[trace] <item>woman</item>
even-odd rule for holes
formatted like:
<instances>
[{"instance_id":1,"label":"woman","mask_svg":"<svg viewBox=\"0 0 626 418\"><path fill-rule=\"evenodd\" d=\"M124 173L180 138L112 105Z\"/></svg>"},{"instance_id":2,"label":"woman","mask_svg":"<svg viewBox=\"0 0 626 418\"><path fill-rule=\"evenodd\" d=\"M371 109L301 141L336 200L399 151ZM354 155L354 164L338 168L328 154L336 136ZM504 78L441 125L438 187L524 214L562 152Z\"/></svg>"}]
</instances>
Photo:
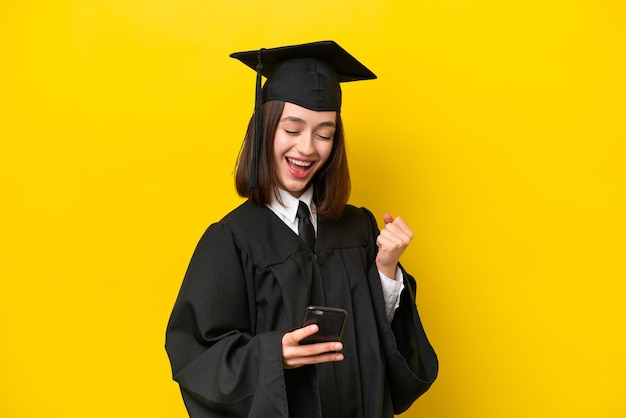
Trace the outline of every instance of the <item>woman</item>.
<instances>
[{"instance_id":1,"label":"woman","mask_svg":"<svg viewBox=\"0 0 626 418\"><path fill-rule=\"evenodd\" d=\"M166 347L190 417L390 417L407 409L433 383L438 371L437 358L426 337L415 306L415 281L402 268L398 261L413 236L410 229L400 217L384 216L385 227L379 232L374 218L368 210L347 205L350 188L341 118L341 82L375 78L374 74L332 41L240 53L231 55L257 70L257 107L247 132L236 175L237 191L249 200L207 229L195 250L168 325ZM342 308L348 312L342 340L300 345L302 340L320 331L317 325L302 326L305 308L310 305ZM261 74L269 77L260 91Z\"/></svg>"}]
</instances>

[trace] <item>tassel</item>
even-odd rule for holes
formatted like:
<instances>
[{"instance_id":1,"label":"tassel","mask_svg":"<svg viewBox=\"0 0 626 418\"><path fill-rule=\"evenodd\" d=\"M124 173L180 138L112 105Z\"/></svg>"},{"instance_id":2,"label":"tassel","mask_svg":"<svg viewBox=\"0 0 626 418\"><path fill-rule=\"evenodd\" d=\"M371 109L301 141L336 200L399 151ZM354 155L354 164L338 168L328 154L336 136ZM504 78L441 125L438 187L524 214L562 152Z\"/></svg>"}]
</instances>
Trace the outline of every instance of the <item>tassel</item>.
<instances>
[{"instance_id":1,"label":"tassel","mask_svg":"<svg viewBox=\"0 0 626 418\"><path fill-rule=\"evenodd\" d=\"M252 162L250 177L250 188L256 188L258 175L258 162L261 144L262 128L261 108L262 102L262 71L263 67L261 58L262 48L258 52L258 62L256 68L257 73L256 82L255 107L254 116L254 138Z\"/></svg>"}]
</instances>

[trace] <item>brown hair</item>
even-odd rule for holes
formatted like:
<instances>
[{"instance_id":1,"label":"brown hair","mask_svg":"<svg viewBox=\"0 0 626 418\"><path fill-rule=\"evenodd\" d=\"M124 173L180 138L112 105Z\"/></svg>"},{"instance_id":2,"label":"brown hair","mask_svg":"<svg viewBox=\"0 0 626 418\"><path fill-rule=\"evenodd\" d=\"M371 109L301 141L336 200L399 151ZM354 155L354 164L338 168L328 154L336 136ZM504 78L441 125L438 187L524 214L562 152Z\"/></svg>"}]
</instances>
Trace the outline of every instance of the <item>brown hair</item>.
<instances>
[{"instance_id":1,"label":"brown hair","mask_svg":"<svg viewBox=\"0 0 626 418\"><path fill-rule=\"evenodd\" d=\"M262 121L262 131L258 170L257 185L254 189L250 187L250 176L254 135L254 115L250 120L245 137L242 151L237 162L237 168L235 180L236 189L240 196L245 197L257 205L270 204L275 188L279 185L273 158L274 135L284 109L284 101L269 101L262 105L261 113ZM351 186L346 154L343 126L339 112L337 112L336 128L333 141L333 147L328 160L312 179L311 183L314 187L314 193L313 200L316 204L318 217L323 220L339 218L349 197Z\"/></svg>"}]
</instances>

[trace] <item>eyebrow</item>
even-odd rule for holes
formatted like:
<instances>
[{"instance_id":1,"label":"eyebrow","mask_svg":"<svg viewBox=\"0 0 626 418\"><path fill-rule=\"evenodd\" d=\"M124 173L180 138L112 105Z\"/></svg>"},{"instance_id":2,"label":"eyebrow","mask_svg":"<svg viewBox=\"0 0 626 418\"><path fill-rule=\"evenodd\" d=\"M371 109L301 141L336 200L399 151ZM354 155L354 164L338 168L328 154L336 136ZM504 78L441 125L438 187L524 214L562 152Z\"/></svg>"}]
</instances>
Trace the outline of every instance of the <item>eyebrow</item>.
<instances>
[{"instance_id":1,"label":"eyebrow","mask_svg":"<svg viewBox=\"0 0 626 418\"><path fill-rule=\"evenodd\" d=\"M307 124L305 120L295 116L288 116L283 118L278 122L294 122L300 124L306 125ZM336 128L336 126L335 122L329 121L325 121L316 126L316 128L323 127L329 127Z\"/></svg>"}]
</instances>

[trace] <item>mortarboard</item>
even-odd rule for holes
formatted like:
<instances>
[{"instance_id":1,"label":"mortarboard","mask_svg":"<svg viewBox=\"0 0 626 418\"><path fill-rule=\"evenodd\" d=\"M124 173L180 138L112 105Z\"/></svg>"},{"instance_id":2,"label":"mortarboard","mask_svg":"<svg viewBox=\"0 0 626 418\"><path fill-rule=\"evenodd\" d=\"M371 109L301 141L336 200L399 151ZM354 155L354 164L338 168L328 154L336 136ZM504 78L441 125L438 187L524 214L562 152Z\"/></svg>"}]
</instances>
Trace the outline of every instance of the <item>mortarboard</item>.
<instances>
[{"instance_id":1,"label":"mortarboard","mask_svg":"<svg viewBox=\"0 0 626 418\"><path fill-rule=\"evenodd\" d=\"M256 187L258 159L261 137L261 123L260 110L261 104L271 100L286 101L316 111L341 111L341 93L340 82L375 79L376 75L368 69L355 58L333 41L321 41L311 43L234 53L229 56L239 60L257 72L255 106L255 139L250 181L252 187ZM268 78L261 89L262 76Z\"/></svg>"}]
</instances>

